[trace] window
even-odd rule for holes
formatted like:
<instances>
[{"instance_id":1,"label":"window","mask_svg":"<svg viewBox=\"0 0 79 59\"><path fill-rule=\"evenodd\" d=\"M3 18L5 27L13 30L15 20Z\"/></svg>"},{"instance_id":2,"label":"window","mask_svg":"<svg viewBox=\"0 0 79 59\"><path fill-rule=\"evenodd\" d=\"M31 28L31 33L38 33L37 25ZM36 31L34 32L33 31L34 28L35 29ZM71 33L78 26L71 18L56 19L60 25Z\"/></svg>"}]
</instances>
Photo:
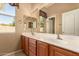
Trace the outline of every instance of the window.
<instances>
[{"instance_id":1,"label":"window","mask_svg":"<svg viewBox=\"0 0 79 59\"><path fill-rule=\"evenodd\" d=\"M13 7L8 4L4 4L3 9L0 10L0 33L11 32L15 32L15 7Z\"/></svg>"}]
</instances>

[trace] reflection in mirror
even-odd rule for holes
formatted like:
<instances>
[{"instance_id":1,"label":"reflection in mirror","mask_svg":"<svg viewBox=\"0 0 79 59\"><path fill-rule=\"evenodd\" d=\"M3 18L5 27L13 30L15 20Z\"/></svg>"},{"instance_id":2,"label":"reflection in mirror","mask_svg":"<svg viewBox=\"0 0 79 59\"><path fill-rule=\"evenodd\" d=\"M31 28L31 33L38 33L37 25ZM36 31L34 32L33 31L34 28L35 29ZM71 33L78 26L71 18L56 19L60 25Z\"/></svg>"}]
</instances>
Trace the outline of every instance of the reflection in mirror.
<instances>
[{"instance_id":1,"label":"reflection in mirror","mask_svg":"<svg viewBox=\"0 0 79 59\"><path fill-rule=\"evenodd\" d=\"M48 33L55 34L55 17L52 17L48 19L48 26L49 28Z\"/></svg>"},{"instance_id":2,"label":"reflection in mirror","mask_svg":"<svg viewBox=\"0 0 79 59\"><path fill-rule=\"evenodd\" d=\"M74 35L79 35L79 9L75 9L77 10L71 10L73 11L66 12L62 14L62 30L63 34Z\"/></svg>"},{"instance_id":3,"label":"reflection in mirror","mask_svg":"<svg viewBox=\"0 0 79 59\"><path fill-rule=\"evenodd\" d=\"M45 32L45 25L46 19L44 17L40 16L40 32Z\"/></svg>"},{"instance_id":4,"label":"reflection in mirror","mask_svg":"<svg viewBox=\"0 0 79 59\"><path fill-rule=\"evenodd\" d=\"M36 21L33 21L33 28L37 29L35 28L37 28L37 24Z\"/></svg>"},{"instance_id":5,"label":"reflection in mirror","mask_svg":"<svg viewBox=\"0 0 79 59\"><path fill-rule=\"evenodd\" d=\"M33 28L33 22L28 22L28 28Z\"/></svg>"},{"instance_id":6,"label":"reflection in mirror","mask_svg":"<svg viewBox=\"0 0 79 59\"><path fill-rule=\"evenodd\" d=\"M31 21L33 22L28 22L28 28L34 28L34 30L37 26L36 25L36 21Z\"/></svg>"},{"instance_id":7,"label":"reflection in mirror","mask_svg":"<svg viewBox=\"0 0 79 59\"><path fill-rule=\"evenodd\" d=\"M44 11L40 10L39 12L40 22L40 32L41 32L45 33L46 31L46 21L47 15Z\"/></svg>"},{"instance_id":8,"label":"reflection in mirror","mask_svg":"<svg viewBox=\"0 0 79 59\"><path fill-rule=\"evenodd\" d=\"M40 20L40 32L46 33L57 34L71 35L79 35L79 3L74 3L76 4L72 3L62 3L64 4L60 3L61 4L56 3L54 4L50 5L52 6L45 7L40 10L43 10L39 13L40 15L39 14ZM47 15L47 17L43 17L46 16ZM54 17L56 18L51 18Z\"/></svg>"},{"instance_id":9,"label":"reflection in mirror","mask_svg":"<svg viewBox=\"0 0 79 59\"><path fill-rule=\"evenodd\" d=\"M32 29L33 27L33 31L36 31L37 30L37 26L35 25L37 25L37 21L36 18L31 17L27 17L27 15L24 19L24 31L26 32L30 32Z\"/></svg>"}]
</instances>

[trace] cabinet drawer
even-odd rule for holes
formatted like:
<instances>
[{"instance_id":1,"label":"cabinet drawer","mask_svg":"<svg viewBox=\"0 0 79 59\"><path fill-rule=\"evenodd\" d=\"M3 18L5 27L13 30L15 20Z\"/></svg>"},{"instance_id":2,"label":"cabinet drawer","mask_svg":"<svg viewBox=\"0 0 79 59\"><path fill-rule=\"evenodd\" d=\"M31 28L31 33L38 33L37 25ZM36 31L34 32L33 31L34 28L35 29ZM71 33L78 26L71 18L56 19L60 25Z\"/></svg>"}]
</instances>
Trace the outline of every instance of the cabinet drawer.
<instances>
[{"instance_id":1,"label":"cabinet drawer","mask_svg":"<svg viewBox=\"0 0 79 59\"><path fill-rule=\"evenodd\" d=\"M29 43L29 47L34 46L32 47L36 47L36 41L35 44L34 44L30 42Z\"/></svg>"},{"instance_id":2,"label":"cabinet drawer","mask_svg":"<svg viewBox=\"0 0 79 59\"><path fill-rule=\"evenodd\" d=\"M55 53L59 52L60 53L64 55L65 56L77 56L77 54L73 52L69 51L68 50L57 47L54 47L54 48L56 52Z\"/></svg>"},{"instance_id":3,"label":"cabinet drawer","mask_svg":"<svg viewBox=\"0 0 79 59\"><path fill-rule=\"evenodd\" d=\"M36 40L31 38L29 38L29 44L35 44L36 46Z\"/></svg>"}]
</instances>

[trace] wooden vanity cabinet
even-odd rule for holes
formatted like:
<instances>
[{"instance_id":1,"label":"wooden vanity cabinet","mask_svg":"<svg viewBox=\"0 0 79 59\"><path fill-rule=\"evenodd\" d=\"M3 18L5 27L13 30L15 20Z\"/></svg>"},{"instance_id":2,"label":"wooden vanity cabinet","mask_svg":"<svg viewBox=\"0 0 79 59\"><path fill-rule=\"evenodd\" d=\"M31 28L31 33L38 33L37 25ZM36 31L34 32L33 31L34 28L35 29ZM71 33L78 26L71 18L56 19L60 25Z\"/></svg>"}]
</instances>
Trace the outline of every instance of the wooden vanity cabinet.
<instances>
[{"instance_id":1,"label":"wooden vanity cabinet","mask_svg":"<svg viewBox=\"0 0 79 59\"><path fill-rule=\"evenodd\" d=\"M36 56L37 55L36 51L37 53L36 44L36 39L29 38L29 56Z\"/></svg>"},{"instance_id":2,"label":"wooden vanity cabinet","mask_svg":"<svg viewBox=\"0 0 79 59\"><path fill-rule=\"evenodd\" d=\"M21 36L21 48L26 55L27 55L30 53L28 52L29 48L28 50L29 45L28 40L29 42L29 38L25 36Z\"/></svg>"},{"instance_id":3,"label":"wooden vanity cabinet","mask_svg":"<svg viewBox=\"0 0 79 59\"><path fill-rule=\"evenodd\" d=\"M49 56L78 56L78 54L69 50L62 48L52 45L49 45Z\"/></svg>"},{"instance_id":4,"label":"wooden vanity cabinet","mask_svg":"<svg viewBox=\"0 0 79 59\"><path fill-rule=\"evenodd\" d=\"M37 41L37 56L48 56L48 44L44 42L40 41Z\"/></svg>"},{"instance_id":5,"label":"wooden vanity cabinet","mask_svg":"<svg viewBox=\"0 0 79 59\"><path fill-rule=\"evenodd\" d=\"M60 47L55 45L43 42L35 39L31 38L21 35L21 48L26 55L33 56L79 56L79 53L74 52L70 50L63 48Z\"/></svg>"},{"instance_id":6,"label":"wooden vanity cabinet","mask_svg":"<svg viewBox=\"0 0 79 59\"><path fill-rule=\"evenodd\" d=\"M55 56L78 56L78 54L69 50L58 47L54 47L55 51Z\"/></svg>"},{"instance_id":7,"label":"wooden vanity cabinet","mask_svg":"<svg viewBox=\"0 0 79 59\"><path fill-rule=\"evenodd\" d=\"M49 45L49 49L48 53L49 51L49 56L54 56L55 52L54 46L53 45Z\"/></svg>"}]
</instances>

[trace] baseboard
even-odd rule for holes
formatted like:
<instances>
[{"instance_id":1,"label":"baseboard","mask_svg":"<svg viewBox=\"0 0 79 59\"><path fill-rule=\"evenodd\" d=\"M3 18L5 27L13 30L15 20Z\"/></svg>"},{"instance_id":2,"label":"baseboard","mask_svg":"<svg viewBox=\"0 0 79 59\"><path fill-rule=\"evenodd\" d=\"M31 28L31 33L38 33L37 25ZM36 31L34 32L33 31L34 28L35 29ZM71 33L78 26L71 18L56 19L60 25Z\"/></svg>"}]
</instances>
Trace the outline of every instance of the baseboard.
<instances>
[{"instance_id":1,"label":"baseboard","mask_svg":"<svg viewBox=\"0 0 79 59\"><path fill-rule=\"evenodd\" d=\"M10 56L14 54L22 51L23 50L18 50L16 51L15 51L8 53L2 56Z\"/></svg>"}]
</instances>

